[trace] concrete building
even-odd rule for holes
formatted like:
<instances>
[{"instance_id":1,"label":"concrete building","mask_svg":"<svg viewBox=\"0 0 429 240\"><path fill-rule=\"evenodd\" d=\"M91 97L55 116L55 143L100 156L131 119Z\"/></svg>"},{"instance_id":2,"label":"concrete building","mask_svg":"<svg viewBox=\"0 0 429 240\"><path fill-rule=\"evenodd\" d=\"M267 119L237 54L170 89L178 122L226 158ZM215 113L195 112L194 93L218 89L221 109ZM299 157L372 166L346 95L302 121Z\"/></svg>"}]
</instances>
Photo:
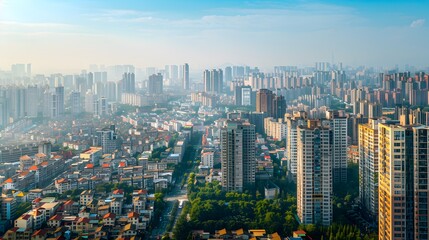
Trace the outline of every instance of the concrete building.
<instances>
[{"instance_id":1,"label":"concrete building","mask_svg":"<svg viewBox=\"0 0 429 240\"><path fill-rule=\"evenodd\" d=\"M289 116L285 117L286 125L286 149L288 165L288 170L290 174L292 174L293 178L296 179L297 169L297 127L306 123L307 119L306 114L302 113L298 113L293 116Z\"/></svg>"},{"instance_id":2,"label":"concrete building","mask_svg":"<svg viewBox=\"0 0 429 240\"><path fill-rule=\"evenodd\" d=\"M301 224L320 224L326 226L330 225L333 217L332 200L332 131L328 128L322 127L319 121L313 120L309 120L307 126L299 126L297 130L297 214Z\"/></svg>"},{"instance_id":3,"label":"concrete building","mask_svg":"<svg viewBox=\"0 0 429 240\"><path fill-rule=\"evenodd\" d=\"M222 171L222 188L227 191L236 191L240 192L249 187L253 187L255 182L255 171L256 167L255 150L255 140L256 136L255 131L255 126L242 121L228 121L227 126L222 128L220 136Z\"/></svg>"},{"instance_id":4,"label":"concrete building","mask_svg":"<svg viewBox=\"0 0 429 240\"><path fill-rule=\"evenodd\" d=\"M158 74L154 74L150 76L149 75L148 84L148 94L156 95L157 94L162 94L163 92L163 77L159 72Z\"/></svg>"},{"instance_id":5,"label":"concrete building","mask_svg":"<svg viewBox=\"0 0 429 240\"><path fill-rule=\"evenodd\" d=\"M368 217L368 219L377 222L378 216L378 174L379 170L378 157L378 121L374 119L370 119L369 123L365 124L359 125L359 146L358 144L359 152L359 197L361 206L363 210Z\"/></svg>"},{"instance_id":6,"label":"concrete building","mask_svg":"<svg viewBox=\"0 0 429 240\"><path fill-rule=\"evenodd\" d=\"M189 72L189 64L187 63L186 62L183 66L182 75L183 73L182 80L182 84L183 90L188 90L190 89Z\"/></svg>"},{"instance_id":7,"label":"concrete building","mask_svg":"<svg viewBox=\"0 0 429 240\"><path fill-rule=\"evenodd\" d=\"M429 191L428 184L428 169L427 165L429 157L429 127L421 125L404 126L384 123L379 125L379 212L379 240L396 239L429 239L428 230L429 226L428 219L429 215L428 206L428 195Z\"/></svg>"},{"instance_id":8,"label":"concrete building","mask_svg":"<svg viewBox=\"0 0 429 240\"><path fill-rule=\"evenodd\" d=\"M347 145L348 147L347 138L347 118L339 115L338 111L331 111L326 113L328 118L330 127L333 133L332 157L333 159L332 165L333 169L333 178L334 182L338 182L345 183L347 182Z\"/></svg>"}]
</instances>

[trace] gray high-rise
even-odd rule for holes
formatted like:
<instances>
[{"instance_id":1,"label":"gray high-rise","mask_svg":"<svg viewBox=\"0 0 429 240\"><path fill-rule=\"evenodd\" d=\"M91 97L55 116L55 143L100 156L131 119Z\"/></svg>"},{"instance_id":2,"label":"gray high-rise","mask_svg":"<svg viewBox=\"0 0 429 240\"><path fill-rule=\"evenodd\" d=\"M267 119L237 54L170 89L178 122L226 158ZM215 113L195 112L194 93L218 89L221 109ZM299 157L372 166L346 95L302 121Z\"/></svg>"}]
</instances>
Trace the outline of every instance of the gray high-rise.
<instances>
[{"instance_id":1,"label":"gray high-rise","mask_svg":"<svg viewBox=\"0 0 429 240\"><path fill-rule=\"evenodd\" d=\"M183 69L182 74L183 74L182 79L182 86L184 90L188 90L190 89L189 74L189 67L188 63L186 63L183 65Z\"/></svg>"},{"instance_id":2,"label":"gray high-rise","mask_svg":"<svg viewBox=\"0 0 429 240\"><path fill-rule=\"evenodd\" d=\"M226 126L221 129L221 151L222 173L222 188L227 191L233 191L242 192L244 189L253 187L255 183L255 171L256 167L255 148L255 139L256 135L255 130L255 126L247 122L239 120L231 120L226 123Z\"/></svg>"}]
</instances>

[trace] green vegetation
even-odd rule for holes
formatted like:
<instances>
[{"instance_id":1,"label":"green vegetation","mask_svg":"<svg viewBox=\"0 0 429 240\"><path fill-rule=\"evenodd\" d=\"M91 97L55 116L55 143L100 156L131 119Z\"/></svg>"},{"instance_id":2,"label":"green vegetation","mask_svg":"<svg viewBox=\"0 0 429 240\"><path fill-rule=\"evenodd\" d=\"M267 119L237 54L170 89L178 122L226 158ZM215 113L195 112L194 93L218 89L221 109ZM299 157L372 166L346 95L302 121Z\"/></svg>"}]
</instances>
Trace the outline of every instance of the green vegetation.
<instances>
[{"instance_id":1,"label":"green vegetation","mask_svg":"<svg viewBox=\"0 0 429 240\"><path fill-rule=\"evenodd\" d=\"M177 213L179 204L179 201L176 200L174 203L171 213L169 220L169 223L166 229L167 232L171 232L173 228L174 224L175 217Z\"/></svg>"},{"instance_id":2,"label":"green vegetation","mask_svg":"<svg viewBox=\"0 0 429 240\"><path fill-rule=\"evenodd\" d=\"M157 148L152 151L151 159L160 159L161 155L161 153L165 151L168 148L164 146L162 147Z\"/></svg>"},{"instance_id":3,"label":"green vegetation","mask_svg":"<svg viewBox=\"0 0 429 240\"><path fill-rule=\"evenodd\" d=\"M154 212L154 216L150 224L149 229L153 229L154 228L160 223L160 219L164 210L166 206L166 202L164 200L164 194L162 193L155 193Z\"/></svg>"},{"instance_id":4,"label":"green vegetation","mask_svg":"<svg viewBox=\"0 0 429 240\"><path fill-rule=\"evenodd\" d=\"M75 190L70 190L66 191L58 197L60 198L58 199L70 199L76 202L77 201L79 201L80 195L83 191L82 189L73 189Z\"/></svg>"},{"instance_id":5,"label":"green vegetation","mask_svg":"<svg viewBox=\"0 0 429 240\"><path fill-rule=\"evenodd\" d=\"M185 208L177 223L176 228L174 232L177 239L185 239L188 234L191 229L203 229L207 231L213 232L222 228L235 229L243 228L247 229L256 228L265 228L269 233L277 232L284 235L289 234L299 226L294 217L296 198L291 196L286 198L271 200L261 200L257 201L255 197L248 193L226 192L221 190L220 182L207 183L202 186L194 185L195 174L191 173L188 179L188 189L189 193L188 197L190 201L189 209ZM186 213L189 213L190 220L183 219Z\"/></svg>"},{"instance_id":6,"label":"green vegetation","mask_svg":"<svg viewBox=\"0 0 429 240\"><path fill-rule=\"evenodd\" d=\"M318 227L312 224L304 226L300 226L299 228L306 231L308 234L317 239L336 240L377 240L377 235L373 234L362 234L360 230L356 226L352 225L344 224L333 224L328 227Z\"/></svg>"},{"instance_id":7,"label":"green vegetation","mask_svg":"<svg viewBox=\"0 0 429 240\"><path fill-rule=\"evenodd\" d=\"M349 163L348 170L347 174L348 174L347 184L342 183L338 183L334 185L333 207L334 215L334 222L345 224L345 223L352 224L347 217L347 211L352 209L353 200L357 198L359 194L359 168L358 164Z\"/></svg>"}]
</instances>

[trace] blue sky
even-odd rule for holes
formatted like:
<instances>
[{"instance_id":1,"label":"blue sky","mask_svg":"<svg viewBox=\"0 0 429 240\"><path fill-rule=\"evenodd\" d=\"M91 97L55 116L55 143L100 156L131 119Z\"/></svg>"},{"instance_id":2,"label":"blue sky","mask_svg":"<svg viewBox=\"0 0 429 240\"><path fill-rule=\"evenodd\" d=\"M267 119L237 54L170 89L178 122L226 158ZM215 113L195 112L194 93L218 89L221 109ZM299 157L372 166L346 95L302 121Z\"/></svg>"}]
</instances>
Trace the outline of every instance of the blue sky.
<instances>
[{"instance_id":1,"label":"blue sky","mask_svg":"<svg viewBox=\"0 0 429 240\"><path fill-rule=\"evenodd\" d=\"M43 72L76 71L92 63L105 64L133 64L139 67L154 66L161 67L166 64L180 64L187 61L195 69L223 66L227 64L244 64L269 69L275 65L312 65L317 61L329 61L342 62L347 65L390 66L407 64L425 67L429 66L426 59L429 53L429 30L425 12L429 7L429 1L324 1L267 1L219 0L215 1L189 0L106 1L84 0L67 1L55 0L0 0L0 69L8 69L12 63L33 63L33 70Z\"/></svg>"}]
</instances>

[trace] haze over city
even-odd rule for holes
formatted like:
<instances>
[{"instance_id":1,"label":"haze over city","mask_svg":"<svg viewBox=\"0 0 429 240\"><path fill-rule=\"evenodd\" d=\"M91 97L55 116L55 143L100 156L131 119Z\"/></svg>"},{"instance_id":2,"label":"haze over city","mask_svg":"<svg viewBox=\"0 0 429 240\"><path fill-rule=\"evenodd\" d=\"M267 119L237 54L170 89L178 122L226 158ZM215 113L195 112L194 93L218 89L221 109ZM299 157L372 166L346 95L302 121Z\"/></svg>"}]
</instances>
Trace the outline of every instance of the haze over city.
<instances>
[{"instance_id":1,"label":"haze over city","mask_svg":"<svg viewBox=\"0 0 429 240\"><path fill-rule=\"evenodd\" d=\"M133 64L139 67L158 66L180 62L189 62L193 70L224 66L228 64L258 66L264 70L276 65L288 65L311 66L317 61L342 62L346 65L356 66L360 65L386 67L402 66L406 64L427 68L425 60L429 53L429 31L425 11L429 6L428 1L225 1L177 1L173 0L153 1L70 1L45 0L37 1L14 0L0 0L0 69L7 70L12 62L32 62L34 73L75 72L92 64Z\"/></svg>"},{"instance_id":2,"label":"haze over city","mask_svg":"<svg viewBox=\"0 0 429 240\"><path fill-rule=\"evenodd\" d=\"M277 240L428 240L429 235L429 26L426 22L429 1L239 0L148 0L130 1L74 0L0 0L0 240Z\"/></svg>"}]
</instances>

